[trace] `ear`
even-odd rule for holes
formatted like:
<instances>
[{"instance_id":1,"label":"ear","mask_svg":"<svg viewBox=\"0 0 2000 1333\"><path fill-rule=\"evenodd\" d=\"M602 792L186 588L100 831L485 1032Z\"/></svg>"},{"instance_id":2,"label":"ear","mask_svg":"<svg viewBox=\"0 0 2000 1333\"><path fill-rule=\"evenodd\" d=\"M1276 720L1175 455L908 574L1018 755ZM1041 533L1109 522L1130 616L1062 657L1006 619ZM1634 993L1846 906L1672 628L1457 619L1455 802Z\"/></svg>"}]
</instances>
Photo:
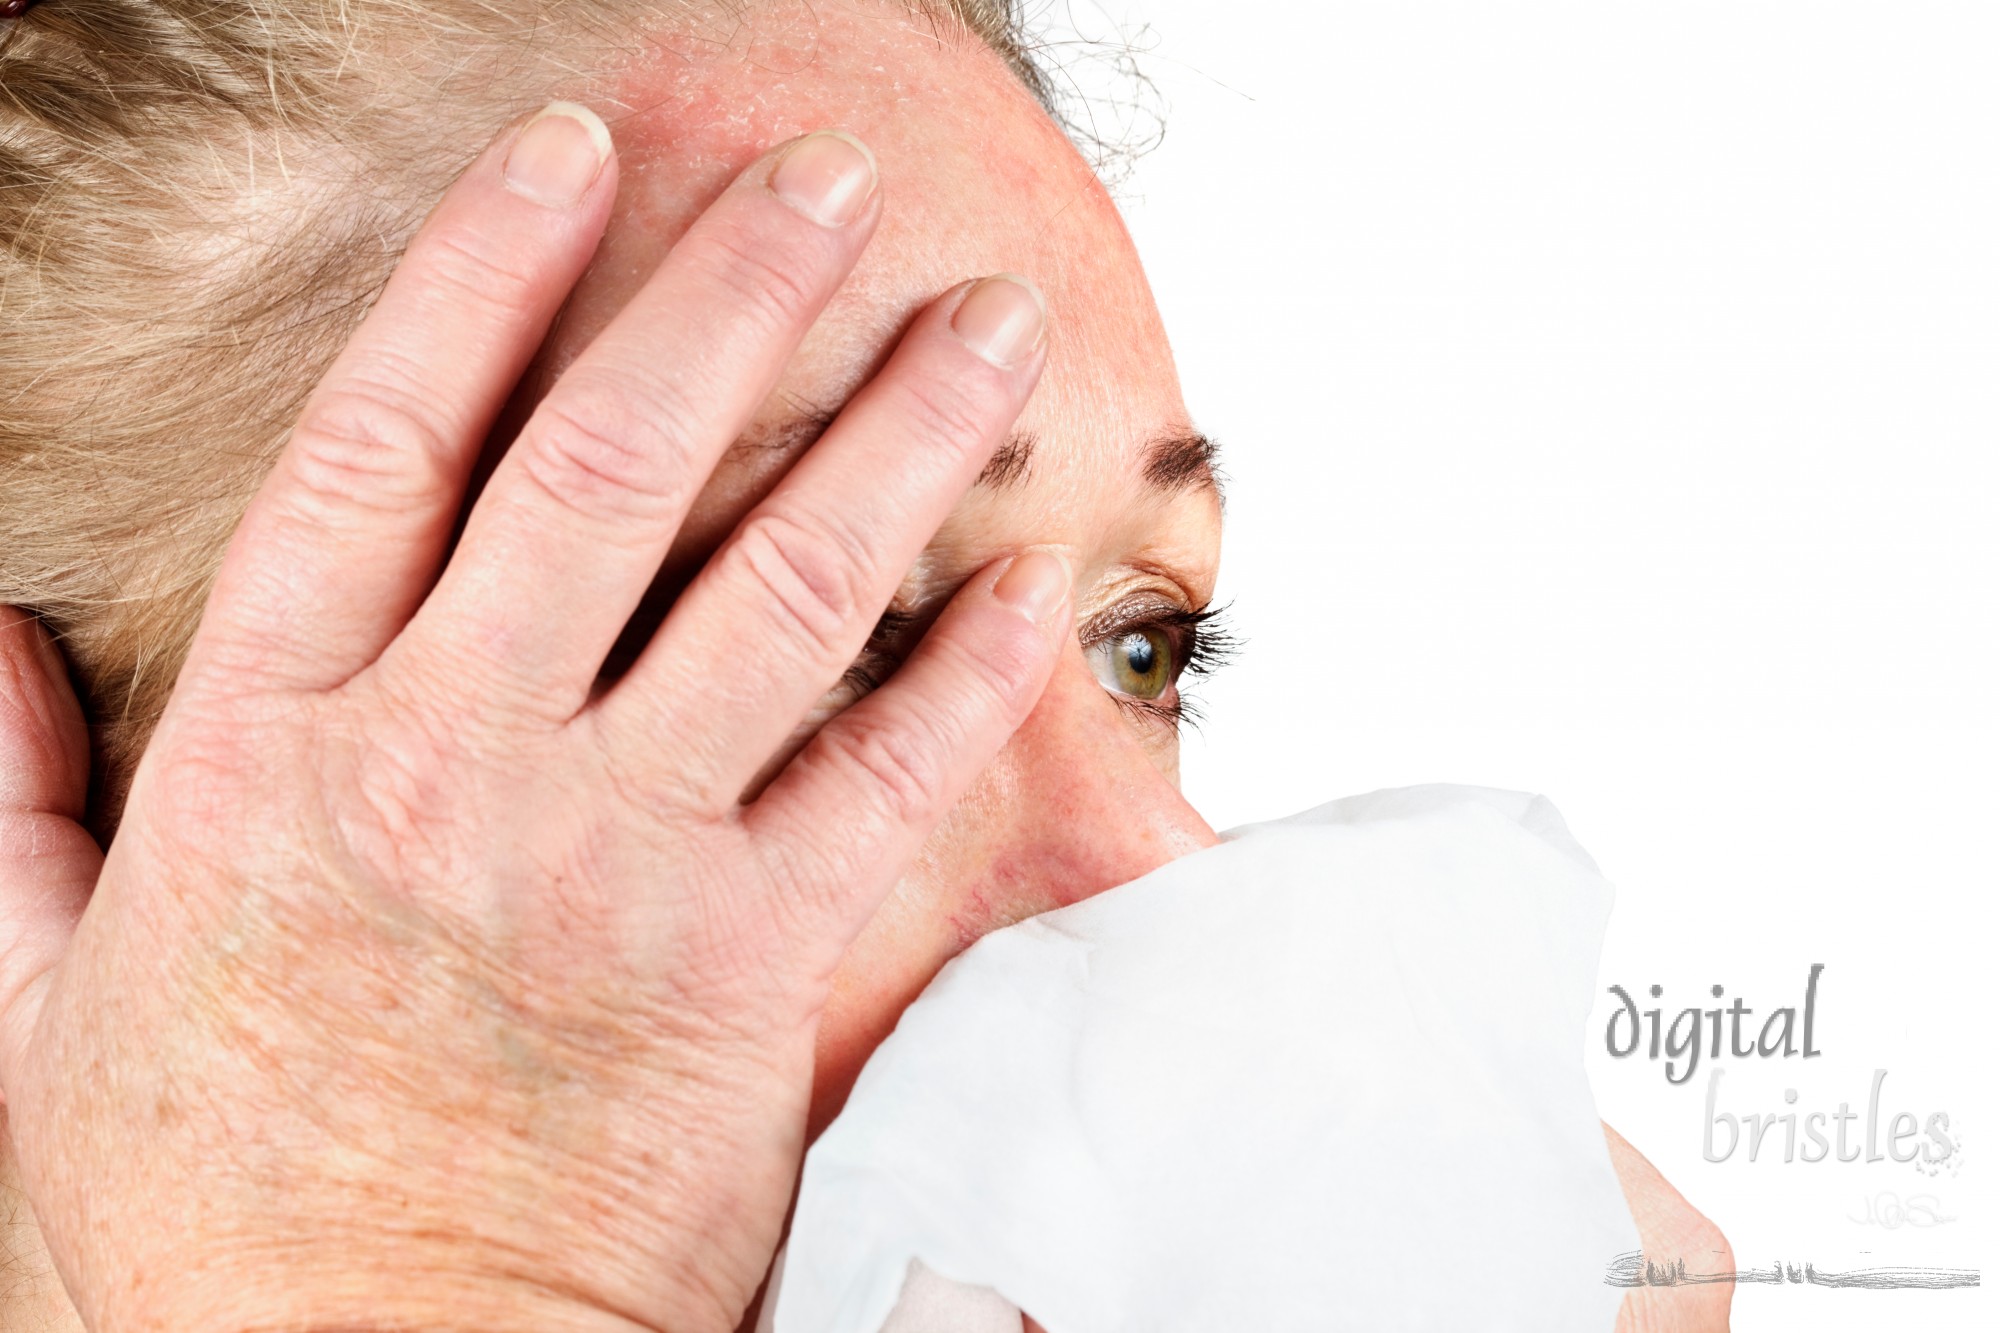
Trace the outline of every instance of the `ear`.
<instances>
[{"instance_id":1,"label":"ear","mask_svg":"<svg viewBox=\"0 0 2000 1333\"><path fill-rule=\"evenodd\" d=\"M83 714L70 681L63 654L33 616L12 607L0 606L0 809L44 809L80 822L89 778L89 743Z\"/></svg>"},{"instance_id":2,"label":"ear","mask_svg":"<svg viewBox=\"0 0 2000 1333\"><path fill-rule=\"evenodd\" d=\"M32 616L0 606L0 1090L33 1028L45 977L61 957L98 876L104 857L82 823L89 780L89 744L83 716L61 653Z\"/></svg>"}]
</instances>

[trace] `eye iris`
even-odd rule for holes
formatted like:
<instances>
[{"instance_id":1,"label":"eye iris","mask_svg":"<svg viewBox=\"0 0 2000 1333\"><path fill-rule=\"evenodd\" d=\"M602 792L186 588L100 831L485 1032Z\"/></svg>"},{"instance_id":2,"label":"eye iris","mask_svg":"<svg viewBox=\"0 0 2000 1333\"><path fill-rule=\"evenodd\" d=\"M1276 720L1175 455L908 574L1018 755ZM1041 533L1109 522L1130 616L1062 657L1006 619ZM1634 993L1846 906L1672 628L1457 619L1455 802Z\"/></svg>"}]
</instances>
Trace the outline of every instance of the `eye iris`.
<instances>
[{"instance_id":1,"label":"eye iris","mask_svg":"<svg viewBox=\"0 0 2000 1333\"><path fill-rule=\"evenodd\" d=\"M1158 698L1170 683L1169 667L1171 654L1164 635L1156 631L1134 631L1121 636L1114 648L1114 659L1117 669L1117 688L1123 692L1142 699Z\"/></svg>"}]
</instances>

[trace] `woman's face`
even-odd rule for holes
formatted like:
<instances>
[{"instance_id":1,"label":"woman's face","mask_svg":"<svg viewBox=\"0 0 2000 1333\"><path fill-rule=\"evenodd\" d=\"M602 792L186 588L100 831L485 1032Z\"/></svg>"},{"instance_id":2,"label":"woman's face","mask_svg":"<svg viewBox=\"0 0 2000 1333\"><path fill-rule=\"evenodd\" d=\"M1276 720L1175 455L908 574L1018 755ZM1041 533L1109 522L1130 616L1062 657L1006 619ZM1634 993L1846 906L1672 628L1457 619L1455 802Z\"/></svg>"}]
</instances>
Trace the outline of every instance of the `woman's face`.
<instances>
[{"instance_id":1,"label":"woman's face","mask_svg":"<svg viewBox=\"0 0 2000 1333\"><path fill-rule=\"evenodd\" d=\"M941 41L901 3L804 9L771 6L705 34L662 36L607 88L581 93L607 114L621 154L620 202L606 240L518 401L524 407L586 346L722 185L771 145L812 128L843 127L869 144L879 160L885 214L867 255L711 483L622 650L645 640L677 589L883 359L914 310L960 281L1003 269L1029 275L1044 289L1052 315L1046 371L1013 436L910 572L870 651L802 724L798 739L884 674L963 579L992 560L1030 545L1061 549L1077 571L1078 636L1032 715L957 807L843 958L820 1031L812 1132L835 1113L864 1060L942 964L982 933L1125 881L1215 838L1178 792L1175 676L1203 633L1191 620L1214 593L1221 507L1205 441L1191 428L1153 300L1120 217L1093 173L996 56L970 37Z\"/></svg>"}]
</instances>

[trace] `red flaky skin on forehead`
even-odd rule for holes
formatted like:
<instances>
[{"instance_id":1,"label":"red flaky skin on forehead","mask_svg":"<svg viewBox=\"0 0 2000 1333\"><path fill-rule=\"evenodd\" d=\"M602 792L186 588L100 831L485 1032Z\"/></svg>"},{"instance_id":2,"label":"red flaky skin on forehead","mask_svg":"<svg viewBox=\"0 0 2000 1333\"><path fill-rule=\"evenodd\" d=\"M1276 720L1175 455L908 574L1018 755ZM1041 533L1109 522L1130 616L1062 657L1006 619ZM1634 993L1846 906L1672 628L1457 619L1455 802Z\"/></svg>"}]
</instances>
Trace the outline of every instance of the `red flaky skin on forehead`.
<instances>
[{"instance_id":1,"label":"red flaky skin on forehead","mask_svg":"<svg viewBox=\"0 0 2000 1333\"><path fill-rule=\"evenodd\" d=\"M620 157L620 192L609 231L502 426L511 426L612 318L706 205L759 156L792 137L825 127L845 130L869 145L880 165L883 218L866 254L804 344L759 421L836 408L877 368L916 309L960 282L998 271L1025 273L1043 288L1051 313L1047 370L1019 426L1041 438L1040 465L1053 467L1079 444L1156 429L1162 410L1179 414L1179 387L1153 300L1121 217L1099 179L1004 61L974 36L916 22L902 0L862 0L849 6L762 5L705 31L697 24L644 37L628 63L565 93L599 108L610 125ZM741 456L718 471L668 560L668 576L689 574L790 460L760 453Z\"/></svg>"}]
</instances>

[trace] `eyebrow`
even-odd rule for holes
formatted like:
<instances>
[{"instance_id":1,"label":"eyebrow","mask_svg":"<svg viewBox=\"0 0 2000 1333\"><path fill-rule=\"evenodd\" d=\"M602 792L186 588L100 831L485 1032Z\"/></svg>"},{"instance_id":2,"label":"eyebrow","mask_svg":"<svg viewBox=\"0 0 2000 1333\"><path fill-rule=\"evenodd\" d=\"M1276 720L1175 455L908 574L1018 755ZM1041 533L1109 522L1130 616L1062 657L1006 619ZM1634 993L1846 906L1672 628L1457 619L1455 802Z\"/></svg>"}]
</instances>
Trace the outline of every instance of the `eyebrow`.
<instances>
[{"instance_id":1,"label":"eyebrow","mask_svg":"<svg viewBox=\"0 0 2000 1333\"><path fill-rule=\"evenodd\" d=\"M1156 436L1144 445L1141 475L1151 488L1170 493L1200 489L1221 493L1221 479L1216 464L1218 446L1212 438L1196 431L1182 431ZM1019 432L1010 435L996 450L978 477L978 484L998 489L1018 484L1028 475L1038 440L1031 434Z\"/></svg>"},{"instance_id":2,"label":"eyebrow","mask_svg":"<svg viewBox=\"0 0 2000 1333\"><path fill-rule=\"evenodd\" d=\"M1009 435L993 453L976 479L976 484L997 489L1004 489L1017 484L1026 478L1037 443L1035 436L1024 432L1014 432Z\"/></svg>"},{"instance_id":3,"label":"eyebrow","mask_svg":"<svg viewBox=\"0 0 2000 1333\"><path fill-rule=\"evenodd\" d=\"M1174 431L1151 438L1144 446L1140 472L1149 487L1169 494L1201 489L1221 494L1221 476L1217 467L1218 446L1213 439L1197 431ZM833 420L832 413L803 413L743 436L728 451L735 456L767 452L796 457L816 442ZM1012 432L993 452L977 478L976 484L991 489L1009 489L1027 479L1039 441L1032 433Z\"/></svg>"},{"instance_id":4,"label":"eyebrow","mask_svg":"<svg viewBox=\"0 0 2000 1333\"><path fill-rule=\"evenodd\" d=\"M814 444L834 420L834 412L806 411L785 418L773 424L753 427L735 440L725 452L724 463L739 463L754 455L771 454L794 459Z\"/></svg>"},{"instance_id":5,"label":"eyebrow","mask_svg":"<svg viewBox=\"0 0 2000 1333\"><path fill-rule=\"evenodd\" d=\"M1158 436L1148 443L1142 473L1148 483L1157 489L1172 492L1206 489L1220 494L1222 487L1217 465L1218 446L1213 439L1199 432L1187 431Z\"/></svg>"}]
</instances>

